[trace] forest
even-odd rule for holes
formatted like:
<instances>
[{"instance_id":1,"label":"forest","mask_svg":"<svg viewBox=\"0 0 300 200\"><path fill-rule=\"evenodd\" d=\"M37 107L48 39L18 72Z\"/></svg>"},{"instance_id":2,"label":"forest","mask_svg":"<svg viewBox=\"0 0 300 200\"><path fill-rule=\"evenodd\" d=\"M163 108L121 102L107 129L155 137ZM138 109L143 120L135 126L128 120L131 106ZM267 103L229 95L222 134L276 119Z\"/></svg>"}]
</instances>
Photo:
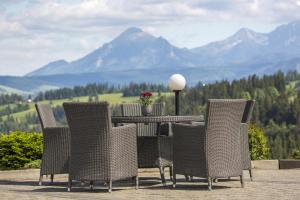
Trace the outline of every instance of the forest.
<instances>
[{"instance_id":1,"label":"forest","mask_svg":"<svg viewBox=\"0 0 300 200\"><path fill-rule=\"evenodd\" d=\"M279 159L291 157L293 151L300 148L300 84L300 75L297 71L292 71L285 74L280 71L272 75L267 75L260 77L256 75L252 75L246 78L230 81L225 80L207 84L200 82L196 85L187 87L180 95L180 114L204 114L207 100L211 98L234 98L255 99L256 101L252 117L252 123L263 129L268 139L268 143L270 150L269 158L274 158ZM143 91L156 92L157 97L156 101L166 103L166 114L174 114L174 96L159 95L165 92L169 92L167 86L161 85L142 83L131 83L125 86L111 86L108 84L90 84L86 86L79 86L72 88L64 88L40 93L34 98L34 102L49 100L62 99L66 99L66 101L72 101L74 97L83 96L89 96L88 101L100 101L98 94L122 92L124 97L137 96ZM0 132L8 133L13 130L34 131L40 131L36 114L31 112L25 113L25 117L21 120L12 116L11 113L27 110L26 99L18 95L0 95L0 128ZM54 106L55 117L60 123L65 124L65 119L63 110L60 104ZM111 107L113 115L120 115L120 109L117 104ZM16 106L21 102L26 102L21 106Z\"/></svg>"}]
</instances>

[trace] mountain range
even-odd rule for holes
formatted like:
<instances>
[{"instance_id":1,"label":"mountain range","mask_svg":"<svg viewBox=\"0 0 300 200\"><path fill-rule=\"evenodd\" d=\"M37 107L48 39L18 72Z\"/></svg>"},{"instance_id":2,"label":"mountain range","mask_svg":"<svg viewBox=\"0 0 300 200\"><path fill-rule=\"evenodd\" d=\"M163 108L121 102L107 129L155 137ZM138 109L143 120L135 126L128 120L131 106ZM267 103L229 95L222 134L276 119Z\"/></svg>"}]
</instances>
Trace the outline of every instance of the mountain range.
<instances>
[{"instance_id":1,"label":"mountain range","mask_svg":"<svg viewBox=\"0 0 300 200\"><path fill-rule=\"evenodd\" d=\"M296 21L278 27L270 33L258 33L244 27L231 36L221 41L213 42L206 45L191 49L183 48L179 48L171 44L164 37L156 37L136 27L129 28L122 33L110 42L104 44L100 47L87 55L71 62L60 60L52 62L22 77L14 77L4 76L0 77L0 92L15 91L13 92L33 93L48 89L53 89L61 87L70 87L95 82L107 82L113 84L122 84L132 82L142 82L165 83L169 76L175 73L181 73L186 77L188 84L193 84L199 81L208 82L224 79L230 80L256 73L257 75L270 74L279 70L286 71L300 69L300 21Z\"/></svg>"}]
</instances>

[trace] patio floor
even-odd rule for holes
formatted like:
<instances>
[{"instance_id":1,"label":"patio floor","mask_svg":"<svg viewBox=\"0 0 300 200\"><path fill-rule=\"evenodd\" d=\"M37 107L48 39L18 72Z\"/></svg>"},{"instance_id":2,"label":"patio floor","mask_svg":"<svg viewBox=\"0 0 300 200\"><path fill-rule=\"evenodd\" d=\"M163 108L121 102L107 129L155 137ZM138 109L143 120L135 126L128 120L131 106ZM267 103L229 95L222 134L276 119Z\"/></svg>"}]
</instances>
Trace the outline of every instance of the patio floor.
<instances>
[{"instance_id":1,"label":"patio floor","mask_svg":"<svg viewBox=\"0 0 300 200\"><path fill-rule=\"evenodd\" d=\"M45 182L43 186L38 186L39 170L35 169L29 170L0 171L0 199L31 199L112 199L116 200L123 199L141 199L145 200L158 199L245 199L290 199L300 199L300 170L254 170L254 181L251 183L248 175L245 171L245 188L241 188L238 179L233 179L229 181L220 181L213 186L213 191L208 191L206 182L202 179L196 179L192 182L187 183L182 176L178 176L177 188L173 189L170 181L164 188L160 183L158 170L140 170L140 190L135 190L133 185L127 182L116 183L112 185L114 189L112 193L108 193L99 183L92 192L88 185L80 186L80 183L76 184L72 192L67 192L66 186L67 184L67 175L62 175L56 176L53 184L49 184L49 179L44 178Z\"/></svg>"}]
</instances>

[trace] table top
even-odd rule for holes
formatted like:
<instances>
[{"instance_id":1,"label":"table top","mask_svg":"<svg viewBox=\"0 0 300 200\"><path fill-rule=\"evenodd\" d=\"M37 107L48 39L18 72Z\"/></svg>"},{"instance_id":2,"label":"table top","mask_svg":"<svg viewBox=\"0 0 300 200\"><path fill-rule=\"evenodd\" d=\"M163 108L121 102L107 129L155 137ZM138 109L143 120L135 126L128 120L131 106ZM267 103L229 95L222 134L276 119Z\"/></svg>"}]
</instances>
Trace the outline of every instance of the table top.
<instances>
[{"instance_id":1,"label":"table top","mask_svg":"<svg viewBox=\"0 0 300 200\"><path fill-rule=\"evenodd\" d=\"M164 116L113 116L112 119L112 123L154 123L173 122L182 122L201 121L199 122L204 121L204 116L202 115L195 116L197 115L191 116L171 116L168 115Z\"/></svg>"}]
</instances>

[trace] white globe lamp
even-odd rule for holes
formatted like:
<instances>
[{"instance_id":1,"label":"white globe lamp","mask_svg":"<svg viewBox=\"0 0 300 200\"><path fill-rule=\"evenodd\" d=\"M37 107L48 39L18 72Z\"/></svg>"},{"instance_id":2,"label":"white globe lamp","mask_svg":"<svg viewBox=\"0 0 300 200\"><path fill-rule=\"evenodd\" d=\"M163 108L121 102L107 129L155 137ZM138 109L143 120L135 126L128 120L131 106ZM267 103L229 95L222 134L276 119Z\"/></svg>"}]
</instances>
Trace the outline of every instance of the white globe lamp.
<instances>
[{"instance_id":1,"label":"white globe lamp","mask_svg":"<svg viewBox=\"0 0 300 200\"><path fill-rule=\"evenodd\" d=\"M178 115L179 115L179 92L185 88L186 84L186 79L180 74L173 74L169 79L169 86L172 91L175 92L175 114Z\"/></svg>"}]
</instances>

